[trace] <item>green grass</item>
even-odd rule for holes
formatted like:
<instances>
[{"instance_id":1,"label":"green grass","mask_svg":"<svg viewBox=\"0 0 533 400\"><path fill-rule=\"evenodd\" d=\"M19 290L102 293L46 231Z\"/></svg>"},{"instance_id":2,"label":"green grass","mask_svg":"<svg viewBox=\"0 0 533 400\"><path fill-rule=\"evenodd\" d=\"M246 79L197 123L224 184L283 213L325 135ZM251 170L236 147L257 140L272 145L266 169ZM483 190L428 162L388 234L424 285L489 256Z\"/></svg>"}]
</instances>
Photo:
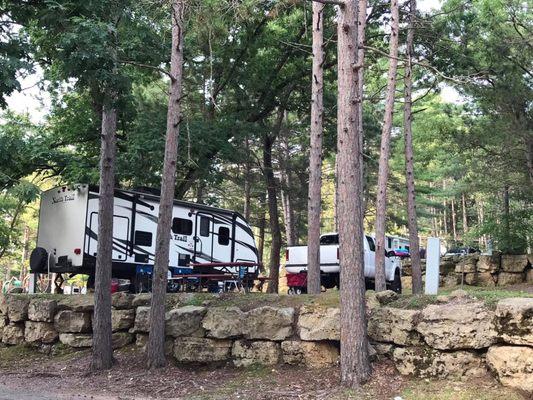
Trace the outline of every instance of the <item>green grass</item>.
<instances>
[{"instance_id":1,"label":"green grass","mask_svg":"<svg viewBox=\"0 0 533 400\"><path fill-rule=\"evenodd\" d=\"M207 304L212 307L237 307L244 311L263 306L292 307L296 308L304 306L339 307L339 292L335 290L329 290L318 295L281 295L262 293L252 293L248 294L234 293L213 294L209 293L192 293L167 296L167 308L189 305L201 306ZM463 290L467 291L473 297L485 302L489 307L494 307L499 300L511 297L533 297L533 293L517 290L509 290L494 288L464 286ZM428 305L437 303L437 295L414 295L406 293L401 295L394 301L387 306L405 309L422 309ZM440 289L439 295L447 295L461 287L456 287Z\"/></svg>"},{"instance_id":2,"label":"green grass","mask_svg":"<svg viewBox=\"0 0 533 400\"><path fill-rule=\"evenodd\" d=\"M475 298L482 301L488 306L492 308L495 307L498 301L506 298L517 297L524 297L533 298L533 293L529 293L521 290L511 290L492 288L470 286L464 285L462 289ZM428 305L437 303L437 295L423 295L401 294L398 299L387 305L390 307L406 309L422 309ZM439 289L439 295L448 295L462 287L458 286L456 287Z\"/></svg>"},{"instance_id":3,"label":"green grass","mask_svg":"<svg viewBox=\"0 0 533 400\"><path fill-rule=\"evenodd\" d=\"M462 288L474 297L485 302L489 306L495 306L498 301L506 298L517 297L522 297L533 298L533 293L529 293L521 290L511 290L490 288L473 286L466 286L466 285ZM454 290L459 289L459 287L442 290L442 294L450 294Z\"/></svg>"},{"instance_id":4,"label":"green grass","mask_svg":"<svg viewBox=\"0 0 533 400\"><path fill-rule=\"evenodd\" d=\"M422 381L418 380L411 380L399 395L404 400L523 400L524 398L519 394L509 389L484 380L477 382L474 380L467 382L455 382L452 380L426 380Z\"/></svg>"},{"instance_id":5,"label":"green grass","mask_svg":"<svg viewBox=\"0 0 533 400\"><path fill-rule=\"evenodd\" d=\"M42 357L42 354L36 353L35 349L28 345L18 345L16 346L12 346L0 347L0 367L5 367L10 365L17 361L24 360L31 358L33 359Z\"/></svg>"}]
</instances>

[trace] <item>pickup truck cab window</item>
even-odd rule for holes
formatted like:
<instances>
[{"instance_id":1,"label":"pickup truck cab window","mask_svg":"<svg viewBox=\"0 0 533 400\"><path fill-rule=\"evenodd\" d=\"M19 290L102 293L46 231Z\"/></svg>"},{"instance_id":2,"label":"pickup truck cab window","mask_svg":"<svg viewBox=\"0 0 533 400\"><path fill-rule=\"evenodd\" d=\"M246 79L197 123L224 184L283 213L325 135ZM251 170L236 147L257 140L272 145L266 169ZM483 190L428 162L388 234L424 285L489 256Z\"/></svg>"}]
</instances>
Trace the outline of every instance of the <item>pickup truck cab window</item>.
<instances>
[{"instance_id":1,"label":"pickup truck cab window","mask_svg":"<svg viewBox=\"0 0 533 400\"><path fill-rule=\"evenodd\" d=\"M320 244L323 245L332 245L339 244L339 239L338 234L332 234L330 235L323 235L320 239Z\"/></svg>"}]
</instances>

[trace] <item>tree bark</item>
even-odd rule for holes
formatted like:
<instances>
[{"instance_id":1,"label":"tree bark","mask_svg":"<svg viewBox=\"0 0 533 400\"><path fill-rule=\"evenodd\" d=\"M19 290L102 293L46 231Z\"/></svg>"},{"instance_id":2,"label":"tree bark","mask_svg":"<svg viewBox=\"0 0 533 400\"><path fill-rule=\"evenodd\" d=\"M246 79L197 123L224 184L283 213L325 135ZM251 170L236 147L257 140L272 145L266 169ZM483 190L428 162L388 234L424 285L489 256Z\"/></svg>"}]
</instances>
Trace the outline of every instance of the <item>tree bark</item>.
<instances>
[{"instance_id":1,"label":"tree bark","mask_svg":"<svg viewBox=\"0 0 533 400\"><path fill-rule=\"evenodd\" d=\"M358 18L357 22L358 26L358 63L362 66L364 63L364 58L365 54L364 49L367 5L367 0L359 0ZM363 105L362 99L364 98L364 68L359 68L357 71L358 78L357 83L358 87L357 89L361 101L357 103L357 122L359 131L364 133L363 124L364 120ZM363 217L364 217L367 205L367 200L364 196L366 191L365 169L361 167L361 179L363 191ZM364 145L363 134L359 135L361 153L364 153Z\"/></svg>"},{"instance_id":2,"label":"tree bark","mask_svg":"<svg viewBox=\"0 0 533 400\"><path fill-rule=\"evenodd\" d=\"M414 162L412 138L412 62L413 54L414 26L416 14L416 0L409 0L409 23L406 46L407 48L405 74L404 82L405 86L404 128L405 150L406 175L407 197L407 206L410 250L410 254L412 265L412 286L413 294L418 294L422 292L422 283L420 259L416 204L414 174Z\"/></svg>"},{"instance_id":3,"label":"tree bark","mask_svg":"<svg viewBox=\"0 0 533 400\"><path fill-rule=\"evenodd\" d=\"M246 220L249 221L251 212L251 173L250 150L248 134L245 138L245 150L246 154L245 169L244 180L245 178L244 187L244 191L245 197L244 202L243 213Z\"/></svg>"},{"instance_id":4,"label":"tree bark","mask_svg":"<svg viewBox=\"0 0 533 400\"><path fill-rule=\"evenodd\" d=\"M376 241L375 264L375 291L386 291L385 250L386 221L387 199L387 186L389 171L390 143L393 118L395 94L396 88L396 78L398 59L398 45L399 13L398 0L391 0L391 30L389 56L389 64L387 90L385 104L384 119L381 136L381 145L379 163L377 193L376 216Z\"/></svg>"},{"instance_id":5,"label":"tree bark","mask_svg":"<svg viewBox=\"0 0 533 400\"><path fill-rule=\"evenodd\" d=\"M163 367L166 363L164 347L165 339L165 300L167 281L171 224L176 178L176 167L178 148L179 127L181 116L181 90L183 62L183 25L184 2L180 0L173 0L171 4L172 32L171 55L171 74L173 78L170 83L170 91L167 115L167 125L164 161L161 185L161 192L156 240L154 268L152 286L152 295L150 315L150 328L147 352L147 361L150 368Z\"/></svg>"},{"instance_id":6,"label":"tree bark","mask_svg":"<svg viewBox=\"0 0 533 400\"><path fill-rule=\"evenodd\" d=\"M261 272L265 274L264 264L263 266L264 250L265 233L266 225L266 217L265 213L266 203L266 197L265 193L261 193L259 197L259 202L260 210L258 228L259 228L258 249L258 256L260 264Z\"/></svg>"},{"instance_id":7,"label":"tree bark","mask_svg":"<svg viewBox=\"0 0 533 400\"><path fill-rule=\"evenodd\" d=\"M462 193L462 207L463 227L463 236L467 233L468 229L468 219L466 205L466 197L464 193Z\"/></svg>"},{"instance_id":8,"label":"tree bark","mask_svg":"<svg viewBox=\"0 0 533 400\"><path fill-rule=\"evenodd\" d=\"M309 173L308 206L308 262L307 291L311 294L319 294L321 290L320 255L320 227L321 205L322 167L323 108L323 69L324 57L323 34L323 18L324 4L313 2L312 6L313 12L313 19L312 23L313 29L312 43L313 49L311 115L310 140Z\"/></svg>"},{"instance_id":9,"label":"tree bark","mask_svg":"<svg viewBox=\"0 0 533 400\"><path fill-rule=\"evenodd\" d=\"M451 200L451 204L452 224L452 228L454 244L455 245L457 241L457 231L456 218L457 220L455 205L455 200L453 197Z\"/></svg>"},{"instance_id":10,"label":"tree bark","mask_svg":"<svg viewBox=\"0 0 533 400\"><path fill-rule=\"evenodd\" d=\"M295 211L294 210L293 197L291 194L292 188L290 152L289 136L290 134L287 123L288 114L285 111L284 118L285 123L283 123L280 130L281 142L281 152L280 161L282 186L281 193L284 217L287 246L293 246L297 244L297 232L296 228L297 224Z\"/></svg>"},{"instance_id":11,"label":"tree bark","mask_svg":"<svg viewBox=\"0 0 533 400\"><path fill-rule=\"evenodd\" d=\"M504 237L504 247L503 251L508 251L510 248L510 204L509 185L505 184L503 190L503 215Z\"/></svg>"},{"instance_id":12,"label":"tree bark","mask_svg":"<svg viewBox=\"0 0 533 400\"><path fill-rule=\"evenodd\" d=\"M363 244L364 236L363 232L362 183L362 152L359 126L357 122L358 104L361 100L358 84L358 69L363 67L358 61L358 28L357 24L359 1L349 0L339 9L338 22L338 139L337 143L338 159L338 206L340 271L341 347L341 380L344 385L353 388L366 381L371 373L368 357L368 342L366 332L365 295Z\"/></svg>"},{"instance_id":13,"label":"tree bark","mask_svg":"<svg viewBox=\"0 0 533 400\"><path fill-rule=\"evenodd\" d=\"M110 369L113 362L111 316L111 289L113 234L114 192L116 145L117 111L115 106L116 96L112 95L107 98L103 105L102 114L99 197L98 220L98 238L95 273L94 313L93 318L93 340L91 369L96 370Z\"/></svg>"},{"instance_id":14,"label":"tree bark","mask_svg":"<svg viewBox=\"0 0 533 400\"><path fill-rule=\"evenodd\" d=\"M269 281L267 291L269 293L277 293L279 284L280 253L281 249L281 232L279 220L277 197L277 186L273 172L272 155L272 149L275 139L275 135L265 134L263 138L263 164L267 188L270 229L272 238L270 252L269 275ZM283 122L279 121L280 125Z\"/></svg>"},{"instance_id":15,"label":"tree bark","mask_svg":"<svg viewBox=\"0 0 533 400\"><path fill-rule=\"evenodd\" d=\"M29 242L30 230L29 226L25 225L24 228L23 245L21 259L21 268L19 276L19 280L23 283L26 275L27 270L26 265L28 257L29 249Z\"/></svg>"}]
</instances>

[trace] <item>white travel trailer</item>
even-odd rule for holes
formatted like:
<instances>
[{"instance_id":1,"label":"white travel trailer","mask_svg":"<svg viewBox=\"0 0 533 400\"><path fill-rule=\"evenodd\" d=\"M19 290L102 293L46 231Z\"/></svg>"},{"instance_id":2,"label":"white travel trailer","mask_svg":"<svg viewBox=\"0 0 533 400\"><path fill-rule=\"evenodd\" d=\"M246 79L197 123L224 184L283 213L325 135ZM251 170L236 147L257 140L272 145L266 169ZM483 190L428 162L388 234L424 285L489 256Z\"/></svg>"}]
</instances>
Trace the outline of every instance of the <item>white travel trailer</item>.
<instances>
[{"instance_id":1,"label":"white travel trailer","mask_svg":"<svg viewBox=\"0 0 533 400\"><path fill-rule=\"evenodd\" d=\"M227 272L238 273L249 282L257 275L258 254L252 231L246 220L238 212L189 202L175 200L172 219L169 267L188 268L191 264L204 264L201 273L219 273L223 270ZM87 185L77 185L73 187L64 186L48 190L42 194L41 199L37 244L30 257L31 271L39 273L47 272L94 275L98 238L98 188ZM112 270L113 277L134 280L140 268L153 266L159 206L159 196L143 191L116 190L114 200ZM242 261L246 267L237 266ZM232 265L215 265L236 263Z\"/></svg>"}]
</instances>

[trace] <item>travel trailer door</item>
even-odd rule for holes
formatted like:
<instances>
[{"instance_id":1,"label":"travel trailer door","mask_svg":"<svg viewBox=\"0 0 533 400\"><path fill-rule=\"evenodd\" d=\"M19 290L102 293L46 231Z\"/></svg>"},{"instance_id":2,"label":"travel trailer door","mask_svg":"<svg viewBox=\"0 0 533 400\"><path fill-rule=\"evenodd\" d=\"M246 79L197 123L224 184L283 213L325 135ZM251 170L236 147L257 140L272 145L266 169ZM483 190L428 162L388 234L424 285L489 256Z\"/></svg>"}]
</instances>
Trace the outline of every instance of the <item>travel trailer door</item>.
<instances>
[{"instance_id":1,"label":"travel trailer door","mask_svg":"<svg viewBox=\"0 0 533 400\"><path fill-rule=\"evenodd\" d=\"M213 261L213 243L214 239L213 230L213 215L206 213L198 212L196 215L196 219L194 241L194 251L195 261L200 263L211 262Z\"/></svg>"},{"instance_id":2,"label":"travel trailer door","mask_svg":"<svg viewBox=\"0 0 533 400\"><path fill-rule=\"evenodd\" d=\"M112 257L113 261L125 261L127 256L128 242L129 230L130 232L129 218L123 216L113 215L113 246ZM98 234L98 213L92 212L90 216L90 223L89 228L94 235ZM89 240L89 254L95 256L97 252L97 240L95 236Z\"/></svg>"}]
</instances>

